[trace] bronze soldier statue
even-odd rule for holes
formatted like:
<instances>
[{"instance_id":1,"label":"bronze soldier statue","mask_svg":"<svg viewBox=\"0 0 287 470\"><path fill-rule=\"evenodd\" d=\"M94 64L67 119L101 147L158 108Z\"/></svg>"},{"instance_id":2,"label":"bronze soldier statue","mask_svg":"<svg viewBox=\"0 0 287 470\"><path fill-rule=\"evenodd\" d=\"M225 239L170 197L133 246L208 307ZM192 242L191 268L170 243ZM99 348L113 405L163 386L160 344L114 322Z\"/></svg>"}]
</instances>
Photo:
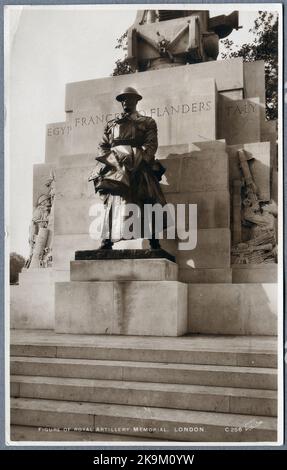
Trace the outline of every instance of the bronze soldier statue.
<instances>
[{"instance_id":1,"label":"bronze soldier statue","mask_svg":"<svg viewBox=\"0 0 287 470\"><path fill-rule=\"evenodd\" d=\"M108 225L108 233L102 241L100 249L111 249L114 242L123 239L118 231L117 237L112 237L112 226L117 223L114 214L114 207L122 207L128 203L137 204L142 220L144 204L153 204L158 203L165 206L166 201L159 184L161 178L165 170L159 161L155 160L155 155L158 145L156 121L152 118L143 116L137 112L137 102L143 98L133 87L127 87L120 94L116 96L116 100L122 104L123 112L119 117L108 122L105 128L102 140L99 145L99 154L96 158L98 165L88 180L93 180L96 193L100 194L104 202L105 210L106 228ZM159 249L160 245L153 227L152 235L149 240L151 249Z\"/></svg>"}]
</instances>

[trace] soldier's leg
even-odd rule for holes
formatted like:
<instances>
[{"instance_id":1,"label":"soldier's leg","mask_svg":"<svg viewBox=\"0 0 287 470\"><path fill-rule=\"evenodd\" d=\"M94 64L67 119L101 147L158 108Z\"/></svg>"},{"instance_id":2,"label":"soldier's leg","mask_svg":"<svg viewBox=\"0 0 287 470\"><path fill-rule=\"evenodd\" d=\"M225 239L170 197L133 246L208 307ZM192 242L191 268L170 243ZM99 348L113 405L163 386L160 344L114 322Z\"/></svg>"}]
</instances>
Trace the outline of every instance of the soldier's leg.
<instances>
[{"instance_id":1,"label":"soldier's leg","mask_svg":"<svg viewBox=\"0 0 287 470\"><path fill-rule=\"evenodd\" d=\"M153 249L161 249L161 247L158 239L156 238L151 238L153 239L149 239L150 248Z\"/></svg>"},{"instance_id":2,"label":"soldier's leg","mask_svg":"<svg viewBox=\"0 0 287 470\"><path fill-rule=\"evenodd\" d=\"M103 227L103 231L102 233L103 237L101 241L100 250L103 249L112 249L113 243L111 239L112 227L112 216L113 196L108 194L104 200L105 211L105 215Z\"/></svg>"},{"instance_id":3,"label":"soldier's leg","mask_svg":"<svg viewBox=\"0 0 287 470\"><path fill-rule=\"evenodd\" d=\"M152 236L149 240L150 248L153 249L161 249L160 243L159 242L158 235L155 222L155 216L156 215L152 214Z\"/></svg>"}]
</instances>

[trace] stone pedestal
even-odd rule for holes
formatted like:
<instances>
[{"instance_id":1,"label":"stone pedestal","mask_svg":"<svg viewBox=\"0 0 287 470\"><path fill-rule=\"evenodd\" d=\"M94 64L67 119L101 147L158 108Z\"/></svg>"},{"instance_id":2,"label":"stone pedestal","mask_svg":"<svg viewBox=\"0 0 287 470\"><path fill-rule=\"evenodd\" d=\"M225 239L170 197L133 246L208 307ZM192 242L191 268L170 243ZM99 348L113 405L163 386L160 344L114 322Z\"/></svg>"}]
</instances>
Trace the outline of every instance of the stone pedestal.
<instances>
[{"instance_id":1,"label":"stone pedestal","mask_svg":"<svg viewBox=\"0 0 287 470\"><path fill-rule=\"evenodd\" d=\"M268 283L257 283L225 284L189 284L189 296L188 300L189 316L189 325L188 329L189 333L198 334L245 335L277 335L277 288L276 284Z\"/></svg>"},{"instance_id":2,"label":"stone pedestal","mask_svg":"<svg viewBox=\"0 0 287 470\"><path fill-rule=\"evenodd\" d=\"M178 269L175 263L166 259L101 259L97 260L81 260L71 262L71 282L56 283L55 297L56 299L55 308L56 313L55 330L59 333L135 335L162 336L181 336L187 332L187 285L177 281Z\"/></svg>"},{"instance_id":3,"label":"stone pedestal","mask_svg":"<svg viewBox=\"0 0 287 470\"><path fill-rule=\"evenodd\" d=\"M19 279L19 285L11 286L11 305L10 310L11 328L24 329L54 329L54 286L52 268L40 269L31 269L20 272Z\"/></svg>"},{"instance_id":4,"label":"stone pedestal","mask_svg":"<svg viewBox=\"0 0 287 470\"><path fill-rule=\"evenodd\" d=\"M245 283L277 283L278 273L278 265L274 263L263 263L259 264L239 264L232 265L232 282L236 284Z\"/></svg>"},{"instance_id":5,"label":"stone pedestal","mask_svg":"<svg viewBox=\"0 0 287 470\"><path fill-rule=\"evenodd\" d=\"M55 281L65 281L69 279L69 272L64 270L58 271L51 268L31 268L27 270L25 268L19 275L19 285L10 286L10 325L12 329L30 329L53 330L55 326Z\"/></svg>"}]
</instances>

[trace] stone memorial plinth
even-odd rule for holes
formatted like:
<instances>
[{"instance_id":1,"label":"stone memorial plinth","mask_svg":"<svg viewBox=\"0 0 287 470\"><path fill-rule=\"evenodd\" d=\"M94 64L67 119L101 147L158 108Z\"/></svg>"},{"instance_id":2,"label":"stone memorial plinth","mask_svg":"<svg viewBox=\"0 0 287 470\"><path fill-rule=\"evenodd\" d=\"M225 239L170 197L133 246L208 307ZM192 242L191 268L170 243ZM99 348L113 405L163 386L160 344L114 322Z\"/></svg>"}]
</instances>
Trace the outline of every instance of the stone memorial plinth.
<instances>
[{"instance_id":1,"label":"stone memorial plinth","mask_svg":"<svg viewBox=\"0 0 287 470\"><path fill-rule=\"evenodd\" d=\"M90 228L95 219L92 208L100 202L88 177L94 168L98 144L107 121L119 115L121 108L114 98L119 91L127 86L134 86L143 96L138 109L142 115L154 118L157 124L159 146L156 153L166 170L161 181L161 188L169 205L185 204L186 216L188 203L197 206L197 239L195 248L178 249L180 240L177 233L173 239L161 240L161 246L177 260L179 277L175 280L154 278L156 282L184 282L187 286L203 284L207 290L214 285L240 285L242 290L250 284L268 284L276 282L276 264L266 267L255 254L251 264L235 264L234 249L238 243L248 241L251 237L250 229L242 224L242 170L239 159L239 152L243 152L260 200L266 204L277 198L276 122L265 121L265 99L264 62L244 63L242 57L229 60L213 60L119 76L95 79L67 84L65 101L66 121L47 125L45 163L34 165L33 194L33 205L36 206L40 196L48 194L47 180L52 171L55 177L56 187L53 205L52 277L39 274L47 282L41 284L24 273L18 286L13 287L11 317L13 327L32 327L33 323L29 318L35 318L35 325L48 329L53 328L54 322L53 312L55 300L54 282L71 280L71 282L117 282L130 271L131 260L122 260L122 273L114 259L113 266L115 278L110 280L107 268L111 263L105 260L73 266L70 278L70 262L77 250L92 251L100 246L100 241L90 238ZM148 245L147 239L120 241L114 245L114 250L119 252L123 249L146 249ZM131 279L125 278L125 282L151 282L149 269L144 268L142 277ZM95 274L101 264L101 275L107 271L107 277L98 278ZM145 266L153 266L154 260L145 260ZM32 294L33 302L27 301L27 293ZM83 279L77 279L78 268L83 275ZM186 217L186 230L190 228ZM221 331L216 327L214 332Z\"/></svg>"},{"instance_id":2,"label":"stone memorial plinth","mask_svg":"<svg viewBox=\"0 0 287 470\"><path fill-rule=\"evenodd\" d=\"M178 281L178 268L176 263L165 258L153 258L151 250L104 250L97 252L79 252L75 255L78 260L71 262L70 277L70 282L55 283L55 330L59 333L121 335L177 336L184 335L187 331L187 285ZM90 259L78 259L86 257Z\"/></svg>"},{"instance_id":3,"label":"stone memorial plinth","mask_svg":"<svg viewBox=\"0 0 287 470\"><path fill-rule=\"evenodd\" d=\"M14 328L32 329L36 328L41 329L54 329L54 285L53 272L52 268L42 269L35 269L23 270L19 275L19 281L20 285L11 286L11 327ZM33 295L31 295L31 286L33 286Z\"/></svg>"},{"instance_id":4,"label":"stone memorial plinth","mask_svg":"<svg viewBox=\"0 0 287 470\"><path fill-rule=\"evenodd\" d=\"M53 330L55 326L55 282L60 281L65 281L69 279L69 273L64 270L55 270L51 268L35 268L25 269L25 267L19 275L19 285L10 285L10 322L11 328L22 329L30 329Z\"/></svg>"},{"instance_id":5,"label":"stone memorial plinth","mask_svg":"<svg viewBox=\"0 0 287 470\"><path fill-rule=\"evenodd\" d=\"M230 284L189 284L189 295L188 299L189 311L189 319L188 332L194 334L248 335L277 335L277 291L276 284L271 282L267 283L263 283L257 280L258 282ZM264 278L264 272L260 278Z\"/></svg>"},{"instance_id":6,"label":"stone memorial plinth","mask_svg":"<svg viewBox=\"0 0 287 470\"><path fill-rule=\"evenodd\" d=\"M260 264L250 264L232 265L232 282L236 284L245 283L277 283L278 277L278 265L275 263L265 263Z\"/></svg>"}]
</instances>

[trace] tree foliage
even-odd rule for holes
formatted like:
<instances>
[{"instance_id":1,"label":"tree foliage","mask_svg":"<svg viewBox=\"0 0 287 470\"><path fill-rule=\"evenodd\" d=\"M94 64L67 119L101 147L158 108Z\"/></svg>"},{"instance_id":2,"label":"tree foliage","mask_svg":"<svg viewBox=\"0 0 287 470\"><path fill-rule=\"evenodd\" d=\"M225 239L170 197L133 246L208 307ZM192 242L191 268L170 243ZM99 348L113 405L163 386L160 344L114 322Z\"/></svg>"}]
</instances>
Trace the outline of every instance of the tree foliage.
<instances>
[{"instance_id":1,"label":"tree foliage","mask_svg":"<svg viewBox=\"0 0 287 470\"><path fill-rule=\"evenodd\" d=\"M112 76L115 76L129 74L134 73L134 72L130 66L127 61L127 41L128 31L127 31L121 35L117 40L117 45L114 47L117 49L121 49L125 52L125 56L122 60L118 59L115 64L115 67L113 71Z\"/></svg>"},{"instance_id":2,"label":"tree foliage","mask_svg":"<svg viewBox=\"0 0 287 470\"><path fill-rule=\"evenodd\" d=\"M123 60L118 59L115 64L115 66L112 76L115 76L129 74L134 73L134 72L128 63L125 57Z\"/></svg>"},{"instance_id":3,"label":"tree foliage","mask_svg":"<svg viewBox=\"0 0 287 470\"><path fill-rule=\"evenodd\" d=\"M24 266L25 262L25 258L22 256L14 252L13 252L11 253L10 254L10 284L17 284L19 279L19 274Z\"/></svg>"},{"instance_id":4,"label":"tree foliage","mask_svg":"<svg viewBox=\"0 0 287 470\"><path fill-rule=\"evenodd\" d=\"M245 62L249 62L259 60L263 60L265 64L266 106L266 117L268 120L277 119L278 113L278 14L264 11L259 11L253 27L250 31L254 34L252 42L246 43L239 47L235 45L233 41L226 39L222 41L226 50L222 55L223 59L227 58L242 57Z\"/></svg>"}]
</instances>

